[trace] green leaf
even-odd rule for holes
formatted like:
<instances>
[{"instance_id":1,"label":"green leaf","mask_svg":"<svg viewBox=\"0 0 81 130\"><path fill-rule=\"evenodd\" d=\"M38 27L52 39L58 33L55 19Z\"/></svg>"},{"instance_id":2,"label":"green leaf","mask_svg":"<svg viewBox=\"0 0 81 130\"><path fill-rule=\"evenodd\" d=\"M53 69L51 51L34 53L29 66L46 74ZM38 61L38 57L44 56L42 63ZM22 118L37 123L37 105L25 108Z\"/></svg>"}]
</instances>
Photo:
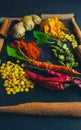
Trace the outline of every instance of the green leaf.
<instances>
[{"instance_id":1,"label":"green leaf","mask_svg":"<svg viewBox=\"0 0 81 130\"><path fill-rule=\"evenodd\" d=\"M50 41L51 35L50 34L46 34L42 32L38 31L33 31L33 35L35 39L36 37L36 42L41 45L47 43L48 41L49 39Z\"/></svg>"},{"instance_id":2,"label":"green leaf","mask_svg":"<svg viewBox=\"0 0 81 130\"><path fill-rule=\"evenodd\" d=\"M7 46L7 52L8 56L9 56L22 60L24 60L24 57L18 53L15 49L9 46Z\"/></svg>"}]
</instances>

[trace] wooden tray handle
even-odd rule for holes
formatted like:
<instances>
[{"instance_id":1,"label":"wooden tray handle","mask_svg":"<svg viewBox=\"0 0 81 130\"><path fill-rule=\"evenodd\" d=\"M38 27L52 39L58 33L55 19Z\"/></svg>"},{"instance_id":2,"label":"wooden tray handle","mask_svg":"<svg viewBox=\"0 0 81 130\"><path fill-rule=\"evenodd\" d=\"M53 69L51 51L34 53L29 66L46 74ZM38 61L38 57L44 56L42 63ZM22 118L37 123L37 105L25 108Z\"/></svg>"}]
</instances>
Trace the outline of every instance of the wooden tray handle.
<instances>
[{"instance_id":1,"label":"wooden tray handle","mask_svg":"<svg viewBox=\"0 0 81 130\"><path fill-rule=\"evenodd\" d=\"M44 116L42 115L47 116L66 116L77 117L81 117L81 102L29 102L31 103L26 103L13 106L6 106L0 107L0 112L14 113L19 114L35 115L39 115Z\"/></svg>"},{"instance_id":2,"label":"wooden tray handle","mask_svg":"<svg viewBox=\"0 0 81 130\"><path fill-rule=\"evenodd\" d=\"M1 51L3 46L4 40L7 36L8 31L11 24L11 20L9 19L5 19L0 29L0 53Z\"/></svg>"},{"instance_id":3,"label":"wooden tray handle","mask_svg":"<svg viewBox=\"0 0 81 130\"><path fill-rule=\"evenodd\" d=\"M6 37L10 26L11 24L11 20L9 19L5 19L3 22L3 23L0 29L0 34Z\"/></svg>"},{"instance_id":4,"label":"wooden tray handle","mask_svg":"<svg viewBox=\"0 0 81 130\"><path fill-rule=\"evenodd\" d=\"M15 17L17 18L13 17L15 18L9 17L0 17L0 23L4 23L2 22L6 19L12 20L10 21L16 20L20 21L22 19L20 18L19 18Z\"/></svg>"},{"instance_id":5,"label":"wooden tray handle","mask_svg":"<svg viewBox=\"0 0 81 130\"><path fill-rule=\"evenodd\" d=\"M48 17L52 17L51 18L56 16L61 20L71 20L72 18L73 16L74 18L74 14L41 14L41 19L44 20L48 18Z\"/></svg>"},{"instance_id":6,"label":"wooden tray handle","mask_svg":"<svg viewBox=\"0 0 81 130\"><path fill-rule=\"evenodd\" d=\"M72 20L71 20L74 27L74 30L77 35L78 39L81 45L81 31L77 23L76 22L74 17L72 17Z\"/></svg>"},{"instance_id":7,"label":"wooden tray handle","mask_svg":"<svg viewBox=\"0 0 81 130\"><path fill-rule=\"evenodd\" d=\"M49 17L53 17L58 16L60 18L58 19L64 20L64 19L68 20L69 18L69 20L73 18L71 17L74 17L74 14L41 14L41 19L44 20ZM17 18L13 17L15 18L9 17L1 17L0 20L1 24L5 19L9 18L7 19L14 20L21 20L21 18L18 18L16 17Z\"/></svg>"}]
</instances>

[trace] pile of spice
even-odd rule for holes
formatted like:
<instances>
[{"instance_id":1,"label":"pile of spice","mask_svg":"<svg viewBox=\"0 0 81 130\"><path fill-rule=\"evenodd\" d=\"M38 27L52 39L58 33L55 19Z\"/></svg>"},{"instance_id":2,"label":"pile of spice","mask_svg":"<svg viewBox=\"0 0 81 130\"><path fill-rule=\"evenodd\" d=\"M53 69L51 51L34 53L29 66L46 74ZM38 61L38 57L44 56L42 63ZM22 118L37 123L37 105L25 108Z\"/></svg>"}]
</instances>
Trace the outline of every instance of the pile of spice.
<instances>
[{"instance_id":1,"label":"pile of spice","mask_svg":"<svg viewBox=\"0 0 81 130\"><path fill-rule=\"evenodd\" d=\"M40 30L47 34L49 34L53 37L57 38L62 41L68 41L72 43L72 47L74 48L77 47L78 44L76 39L74 35L75 34L72 34L70 33L68 28L66 28L64 23L60 20L59 19L58 17L53 17L55 18L48 18L45 20L41 22L41 25Z\"/></svg>"},{"instance_id":2,"label":"pile of spice","mask_svg":"<svg viewBox=\"0 0 81 130\"><path fill-rule=\"evenodd\" d=\"M25 41L21 40L15 40L14 42L10 44L11 47L17 49L15 50L19 50L20 47L21 49L25 55L26 56L32 59L37 60L40 56L41 52L38 46L35 42L31 42L27 43Z\"/></svg>"},{"instance_id":3,"label":"pile of spice","mask_svg":"<svg viewBox=\"0 0 81 130\"><path fill-rule=\"evenodd\" d=\"M0 75L1 77L4 81L4 86L6 93L6 94L11 95L9 94L13 94L13 95L20 92L29 92L29 89L33 89L34 87L34 83L29 79L25 73L23 68L17 64L15 64L10 61L6 62L8 63L2 63L2 65L0 67Z\"/></svg>"},{"instance_id":4,"label":"pile of spice","mask_svg":"<svg viewBox=\"0 0 81 130\"><path fill-rule=\"evenodd\" d=\"M58 18L59 17L55 17L53 18L48 18L45 20L41 22L41 31L43 31L47 34L49 34L54 37L58 38L62 40L66 40L64 36L65 36L65 32L63 32L68 30L65 26Z\"/></svg>"},{"instance_id":5,"label":"pile of spice","mask_svg":"<svg viewBox=\"0 0 81 130\"><path fill-rule=\"evenodd\" d=\"M32 59L37 60L40 56L41 52L39 48L38 48L36 43L34 42L30 43L28 43L26 48L27 54L28 57Z\"/></svg>"}]
</instances>

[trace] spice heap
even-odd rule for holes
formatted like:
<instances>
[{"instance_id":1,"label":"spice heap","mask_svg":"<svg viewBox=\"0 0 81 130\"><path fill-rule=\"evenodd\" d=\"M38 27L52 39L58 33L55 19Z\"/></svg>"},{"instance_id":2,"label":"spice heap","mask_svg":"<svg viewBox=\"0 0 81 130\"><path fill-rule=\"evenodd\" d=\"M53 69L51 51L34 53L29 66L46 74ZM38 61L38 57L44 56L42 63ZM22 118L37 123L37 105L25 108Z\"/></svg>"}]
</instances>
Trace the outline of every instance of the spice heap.
<instances>
[{"instance_id":1,"label":"spice heap","mask_svg":"<svg viewBox=\"0 0 81 130\"><path fill-rule=\"evenodd\" d=\"M65 40L65 36L64 38L65 32L63 32L68 30L64 25L58 18L59 17L55 17L53 18L48 18L44 21L42 21L41 26L41 31L43 31L47 34L49 34L54 37L58 38L62 40Z\"/></svg>"},{"instance_id":2,"label":"spice heap","mask_svg":"<svg viewBox=\"0 0 81 130\"><path fill-rule=\"evenodd\" d=\"M40 53L41 53L39 48L38 48L36 43L34 42L30 43L28 43L26 47L27 55L29 58L36 60L40 57Z\"/></svg>"},{"instance_id":3,"label":"spice heap","mask_svg":"<svg viewBox=\"0 0 81 130\"><path fill-rule=\"evenodd\" d=\"M78 43L74 35L72 34L66 34L65 37L67 40L68 41L72 43L73 50L76 46L77 48Z\"/></svg>"},{"instance_id":4,"label":"spice heap","mask_svg":"<svg viewBox=\"0 0 81 130\"><path fill-rule=\"evenodd\" d=\"M24 54L25 52L25 55L32 59L37 60L40 56L41 52L36 43L34 42L26 43L25 41L21 40L15 40L14 42L10 44L11 47L16 49L17 51L20 47L23 52Z\"/></svg>"},{"instance_id":5,"label":"spice heap","mask_svg":"<svg viewBox=\"0 0 81 130\"><path fill-rule=\"evenodd\" d=\"M72 43L72 47L75 48L78 44L74 35L72 33L71 35L68 29L69 28L66 28L64 23L61 21L60 21L58 17L53 17L55 18L48 18L45 20L41 22L41 25L40 30L47 34L49 34L53 37L57 38L62 41L67 41L67 40Z\"/></svg>"},{"instance_id":6,"label":"spice heap","mask_svg":"<svg viewBox=\"0 0 81 130\"><path fill-rule=\"evenodd\" d=\"M4 80L4 84L5 90L8 95L13 94L15 94L21 92L27 92L30 90L28 89L33 89L34 87L34 83L30 80L29 79L26 75L23 68L21 67L17 64L15 64L10 61L6 62L8 63L2 63L2 65L0 67L0 75L3 80Z\"/></svg>"}]
</instances>

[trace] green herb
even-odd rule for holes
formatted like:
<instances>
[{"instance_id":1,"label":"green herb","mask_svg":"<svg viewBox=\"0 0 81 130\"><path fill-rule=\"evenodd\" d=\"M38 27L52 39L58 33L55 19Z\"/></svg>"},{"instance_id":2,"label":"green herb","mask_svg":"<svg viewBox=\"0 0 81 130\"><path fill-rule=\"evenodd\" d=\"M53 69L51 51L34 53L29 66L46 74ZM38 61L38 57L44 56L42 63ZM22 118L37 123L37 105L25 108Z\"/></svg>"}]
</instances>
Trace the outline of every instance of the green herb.
<instances>
[{"instance_id":1,"label":"green herb","mask_svg":"<svg viewBox=\"0 0 81 130\"><path fill-rule=\"evenodd\" d=\"M74 68L72 67L77 67L78 66L78 62L76 62L74 56L71 52L69 48L68 48L66 44L61 44L63 43L58 40L55 40L53 44L51 44L51 50L54 56L58 62L59 64L69 67Z\"/></svg>"},{"instance_id":2,"label":"green herb","mask_svg":"<svg viewBox=\"0 0 81 130\"><path fill-rule=\"evenodd\" d=\"M49 39L50 41L51 35L50 34L46 34L42 32L38 31L33 31L33 35L35 39L36 37L36 43L42 45L48 42Z\"/></svg>"},{"instance_id":3,"label":"green herb","mask_svg":"<svg viewBox=\"0 0 81 130\"><path fill-rule=\"evenodd\" d=\"M20 55L20 53L16 50L13 48L9 46L7 46L7 52L8 56L11 56L21 60L24 60L24 57Z\"/></svg>"}]
</instances>

